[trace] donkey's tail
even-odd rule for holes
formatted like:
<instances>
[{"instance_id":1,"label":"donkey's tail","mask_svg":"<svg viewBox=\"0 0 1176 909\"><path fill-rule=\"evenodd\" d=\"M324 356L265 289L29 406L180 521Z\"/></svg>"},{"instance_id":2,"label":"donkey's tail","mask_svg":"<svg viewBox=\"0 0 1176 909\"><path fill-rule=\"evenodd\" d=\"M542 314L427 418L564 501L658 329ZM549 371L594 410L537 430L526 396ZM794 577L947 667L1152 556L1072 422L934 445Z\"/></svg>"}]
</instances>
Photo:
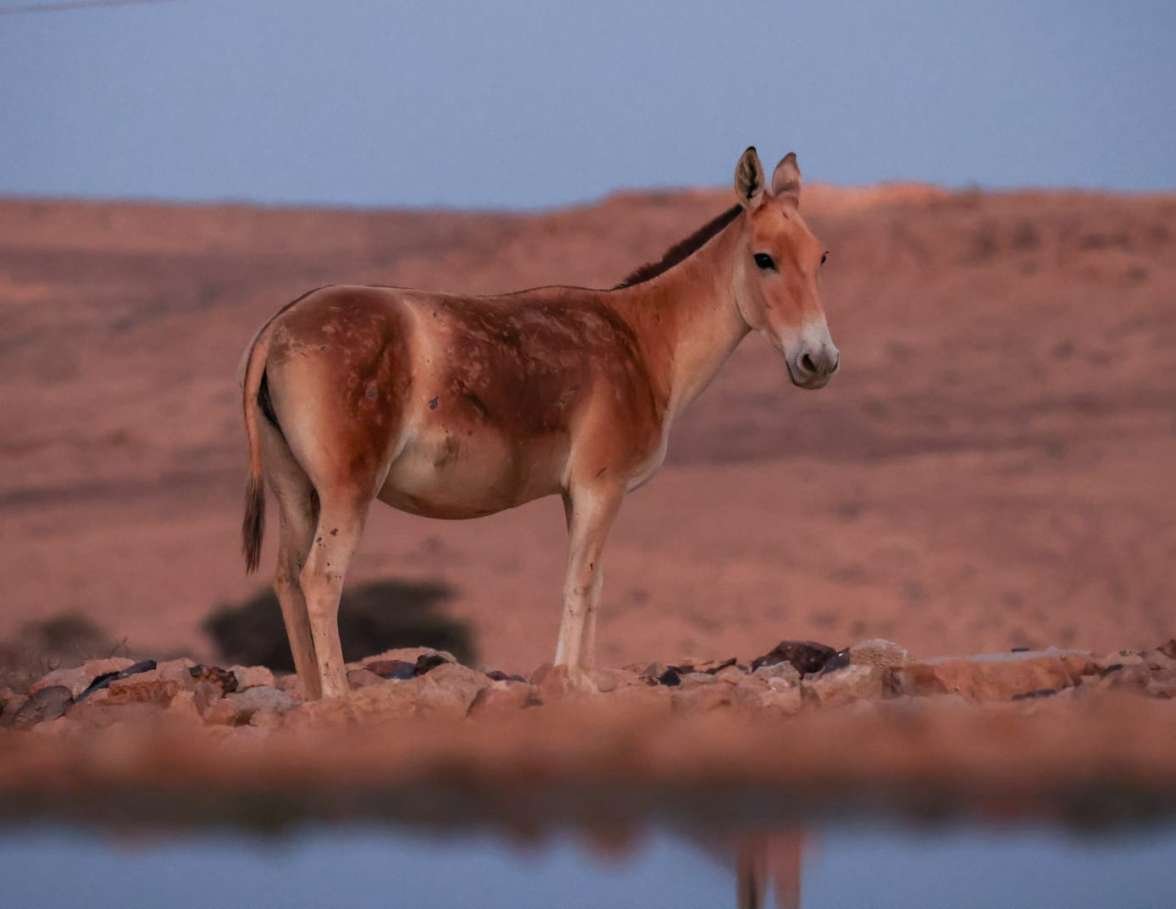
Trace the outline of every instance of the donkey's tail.
<instances>
[{"instance_id":1,"label":"donkey's tail","mask_svg":"<svg viewBox=\"0 0 1176 909\"><path fill-rule=\"evenodd\" d=\"M251 573L258 567L265 522L265 500L263 468L258 427L259 412L263 412L281 431L269 400L266 377L266 367L274 323L286 311L323 288L320 287L306 292L281 308L260 328L246 349L238 371L238 379L242 385L244 421L248 446L249 471L245 495L245 508L242 526L242 544L247 573Z\"/></svg>"},{"instance_id":2,"label":"donkey's tail","mask_svg":"<svg viewBox=\"0 0 1176 909\"><path fill-rule=\"evenodd\" d=\"M242 379L244 421L247 439L249 472L246 486L244 516L242 524L242 548L247 573L251 573L258 567L265 522L265 494L258 422L261 407L259 397L264 382L270 338L268 323L258 334L246 352Z\"/></svg>"}]
</instances>

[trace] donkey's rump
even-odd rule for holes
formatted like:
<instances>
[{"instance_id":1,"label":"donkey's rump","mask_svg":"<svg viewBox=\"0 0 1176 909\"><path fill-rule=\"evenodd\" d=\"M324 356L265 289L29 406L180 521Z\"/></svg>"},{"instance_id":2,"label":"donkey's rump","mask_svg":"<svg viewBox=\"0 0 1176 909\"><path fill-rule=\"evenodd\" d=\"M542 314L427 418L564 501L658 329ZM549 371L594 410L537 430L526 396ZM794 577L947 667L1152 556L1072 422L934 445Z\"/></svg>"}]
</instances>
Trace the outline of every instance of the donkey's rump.
<instances>
[{"instance_id":1,"label":"donkey's rump","mask_svg":"<svg viewBox=\"0 0 1176 909\"><path fill-rule=\"evenodd\" d=\"M315 484L328 483L372 495L396 444L413 381L409 345L410 319L393 294L380 288L342 286L320 289L276 318L272 326L266 363L266 387L281 430L295 456Z\"/></svg>"}]
</instances>

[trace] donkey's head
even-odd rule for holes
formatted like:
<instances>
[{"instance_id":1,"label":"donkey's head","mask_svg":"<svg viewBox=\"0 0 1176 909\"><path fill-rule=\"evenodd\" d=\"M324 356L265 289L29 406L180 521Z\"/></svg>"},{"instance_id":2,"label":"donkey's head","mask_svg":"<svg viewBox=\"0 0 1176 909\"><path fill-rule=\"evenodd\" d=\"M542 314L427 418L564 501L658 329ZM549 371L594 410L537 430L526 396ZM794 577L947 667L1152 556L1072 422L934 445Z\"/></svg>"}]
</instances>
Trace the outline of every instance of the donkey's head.
<instances>
[{"instance_id":1,"label":"donkey's head","mask_svg":"<svg viewBox=\"0 0 1176 909\"><path fill-rule=\"evenodd\" d=\"M740 314L750 328L760 331L784 355L793 384L813 390L825 386L839 366L839 353L830 336L819 293L818 273L828 254L799 214L801 178L795 154L790 152L775 168L769 188L756 149L750 146L740 158L735 173L735 189L740 203L747 212L735 268L735 298Z\"/></svg>"}]
</instances>

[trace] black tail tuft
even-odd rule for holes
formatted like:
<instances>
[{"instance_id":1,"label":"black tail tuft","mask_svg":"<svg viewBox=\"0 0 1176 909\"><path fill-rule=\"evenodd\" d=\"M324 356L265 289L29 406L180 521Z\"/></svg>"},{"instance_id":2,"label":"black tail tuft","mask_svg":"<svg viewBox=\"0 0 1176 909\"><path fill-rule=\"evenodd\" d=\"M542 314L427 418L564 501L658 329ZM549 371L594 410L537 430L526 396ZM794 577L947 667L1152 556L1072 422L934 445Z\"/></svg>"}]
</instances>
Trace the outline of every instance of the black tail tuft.
<instances>
[{"instance_id":1,"label":"black tail tuft","mask_svg":"<svg viewBox=\"0 0 1176 909\"><path fill-rule=\"evenodd\" d=\"M258 567L265 526L264 483L261 477L250 476L247 483L245 497L245 510L242 525L242 544L247 573L252 573Z\"/></svg>"}]
</instances>

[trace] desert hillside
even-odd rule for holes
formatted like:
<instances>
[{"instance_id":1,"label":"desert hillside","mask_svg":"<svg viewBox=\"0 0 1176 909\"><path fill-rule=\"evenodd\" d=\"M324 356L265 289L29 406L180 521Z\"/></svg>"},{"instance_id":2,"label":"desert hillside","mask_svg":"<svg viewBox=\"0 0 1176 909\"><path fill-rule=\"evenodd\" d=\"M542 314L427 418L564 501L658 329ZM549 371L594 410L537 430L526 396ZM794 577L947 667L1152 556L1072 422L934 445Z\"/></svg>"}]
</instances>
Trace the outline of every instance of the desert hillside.
<instances>
[{"instance_id":1,"label":"desert hillside","mask_svg":"<svg viewBox=\"0 0 1176 909\"><path fill-rule=\"evenodd\" d=\"M751 336L677 429L664 472L628 500L608 546L600 643L603 662L754 654L782 638L813 638L837 645L881 635L928 654L1055 644L1093 649L1152 645L1176 634L1176 196L958 192L898 187L806 190L802 208L831 253L824 280L827 313L844 365L830 387L815 394L791 388L783 364L762 339ZM332 282L380 283L485 293L547 283L608 286L728 205L724 191L622 193L595 204L538 214L309 210L0 199L0 397L3 401L0 571L5 579L0 639L30 620L81 611L133 650L208 652L200 623L217 603L242 600L269 580L244 576L238 551L244 455L235 372L244 344L268 314L306 289ZM561 506L551 500L480 521L447 523L376 509L354 566L357 579L442 580L457 591L446 609L470 626L484 662L527 670L551 656L564 556Z\"/></svg>"}]
</instances>

